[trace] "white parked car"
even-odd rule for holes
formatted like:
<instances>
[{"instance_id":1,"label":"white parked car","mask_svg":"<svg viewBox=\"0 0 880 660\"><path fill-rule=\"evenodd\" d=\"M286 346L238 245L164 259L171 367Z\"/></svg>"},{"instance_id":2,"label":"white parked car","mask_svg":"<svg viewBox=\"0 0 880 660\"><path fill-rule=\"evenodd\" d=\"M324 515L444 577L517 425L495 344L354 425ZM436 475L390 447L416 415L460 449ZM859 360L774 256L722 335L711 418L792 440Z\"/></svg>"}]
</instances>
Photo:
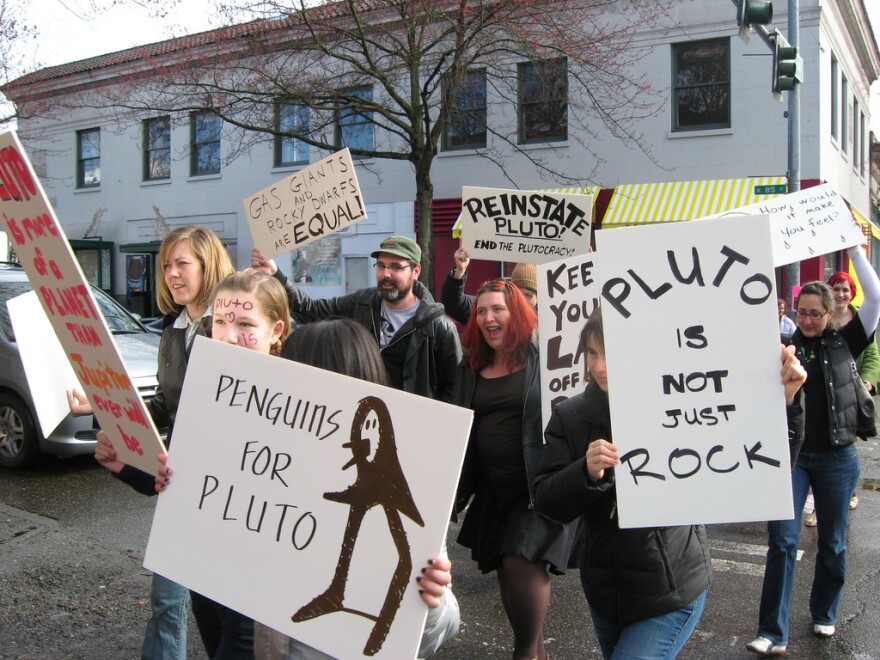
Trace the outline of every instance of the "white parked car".
<instances>
[{"instance_id":1,"label":"white parked car","mask_svg":"<svg viewBox=\"0 0 880 660\"><path fill-rule=\"evenodd\" d=\"M0 263L0 468L22 468L33 464L44 454L66 457L94 452L96 435L92 416L75 418L68 415L48 437L44 437L39 426L6 305L7 301L32 290L24 269L14 264ZM134 384L146 402L155 395L159 337L146 329L142 323L102 290L92 287L98 306L112 333Z\"/></svg>"}]
</instances>

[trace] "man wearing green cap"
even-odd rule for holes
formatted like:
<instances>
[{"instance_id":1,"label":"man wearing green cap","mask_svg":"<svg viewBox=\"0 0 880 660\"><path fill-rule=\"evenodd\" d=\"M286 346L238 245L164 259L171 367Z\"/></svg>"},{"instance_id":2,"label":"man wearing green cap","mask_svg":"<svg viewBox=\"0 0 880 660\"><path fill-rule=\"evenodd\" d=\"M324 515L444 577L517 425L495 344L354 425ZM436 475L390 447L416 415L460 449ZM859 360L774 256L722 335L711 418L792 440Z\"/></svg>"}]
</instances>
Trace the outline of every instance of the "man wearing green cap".
<instances>
[{"instance_id":1,"label":"man wearing green cap","mask_svg":"<svg viewBox=\"0 0 880 660\"><path fill-rule=\"evenodd\" d=\"M419 281L421 250L415 241L405 236L392 236L385 239L371 255L375 259L376 287L363 289L347 295L328 299L313 299L291 284L272 260L266 260L256 248L252 252L253 267L273 275L287 288L292 317L298 322L305 323L333 317L349 317L364 325L377 340L392 386L401 390L444 401L450 400L458 363L461 358L461 346L455 326L444 314L443 306L435 302L426 287Z\"/></svg>"}]
</instances>

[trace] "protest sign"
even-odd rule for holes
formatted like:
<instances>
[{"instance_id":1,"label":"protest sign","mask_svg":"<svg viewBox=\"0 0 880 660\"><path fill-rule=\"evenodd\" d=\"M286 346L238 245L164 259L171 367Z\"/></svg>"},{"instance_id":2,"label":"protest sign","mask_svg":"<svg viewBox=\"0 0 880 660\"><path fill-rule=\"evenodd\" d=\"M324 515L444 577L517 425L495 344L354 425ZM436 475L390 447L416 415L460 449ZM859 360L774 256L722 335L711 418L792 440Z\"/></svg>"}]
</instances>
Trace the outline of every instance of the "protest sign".
<instances>
[{"instance_id":1,"label":"protest sign","mask_svg":"<svg viewBox=\"0 0 880 660\"><path fill-rule=\"evenodd\" d=\"M749 215L766 215L770 216L773 256L773 266L778 267L865 243L865 236L842 197L827 183L729 211L703 219Z\"/></svg>"},{"instance_id":2,"label":"protest sign","mask_svg":"<svg viewBox=\"0 0 880 660\"><path fill-rule=\"evenodd\" d=\"M35 292L31 291L7 301L7 307L35 410L44 437L48 437L70 412L65 391L82 388L67 359L63 349L45 313Z\"/></svg>"},{"instance_id":3,"label":"protest sign","mask_svg":"<svg viewBox=\"0 0 880 660\"><path fill-rule=\"evenodd\" d=\"M596 273L600 282L613 439L620 452L620 464L614 469L621 528L784 519L793 516L784 390L781 381L780 340L768 217L746 216L731 222L720 220L617 229L597 234Z\"/></svg>"},{"instance_id":4,"label":"protest sign","mask_svg":"<svg viewBox=\"0 0 880 660\"><path fill-rule=\"evenodd\" d=\"M159 496L144 566L262 623L337 657L411 658L416 656L426 613L415 578L427 559L441 552L472 419L472 411L282 359L199 337L190 356L168 461L174 472L167 490Z\"/></svg>"},{"instance_id":5,"label":"protest sign","mask_svg":"<svg viewBox=\"0 0 880 660\"><path fill-rule=\"evenodd\" d=\"M267 260L345 229L367 217L349 148L345 148L299 171L243 200L244 211L255 245Z\"/></svg>"},{"instance_id":6,"label":"protest sign","mask_svg":"<svg viewBox=\"0 0 880 660\"><path fill-rule=\"evenodd\" d=\"M51 324L103 430L108 434L121 461L151 473L158 467L156 456L164 451L164 446L137 390L133 384L94 297L42 187L15 133L9 132L0 136L0 221L6 231Z\"/></svg>"},{"instance_id":7,"label":"protest sign","mask_svg":"<svg viewBox=\"0 0 880 660\"><path fill-rule=\"evenodd\" d=\"M544 428L548 423L553 409L557 404L582 391L585 386L585 359L579 347L579 337L586 320L599 304L600 286L595 278L593 270L593 253L537 266L539 336L541 361L542 419Z\"/></svg>"},{"instance_id":8,"label":"protest sign","mask_svg":"<svg viewBox=\"0 0 880 660\"><path fill-rule=\"evenodd\" d=\"M588 195L484 188L463 186L462 231L463 243L472 258L525 263L544 263L587 253L590 246L593 197Z\"/></svg>"}]
</instances>

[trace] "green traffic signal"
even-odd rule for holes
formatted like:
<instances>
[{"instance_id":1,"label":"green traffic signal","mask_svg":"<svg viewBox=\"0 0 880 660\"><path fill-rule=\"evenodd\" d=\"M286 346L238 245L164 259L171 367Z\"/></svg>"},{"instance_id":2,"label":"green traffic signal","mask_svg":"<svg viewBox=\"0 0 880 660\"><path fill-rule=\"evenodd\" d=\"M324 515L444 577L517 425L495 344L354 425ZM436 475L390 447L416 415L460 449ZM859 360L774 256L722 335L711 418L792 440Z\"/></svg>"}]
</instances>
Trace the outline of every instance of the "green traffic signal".
<instances>
[{"instance_id":1,"label":"green traffic signal","mask_svg":"<svg viewBox=\"0 0 880 660\"><path fill-rule=\"evenodd\" d=\"M796 84L802 80L802 74L800 70L797 52L797 47L788 44L778 36L774 41L773 66L773 91L777 93L793 90Z\"/></svg>"},{"instance_id":2,"label":"green traffic signal","mask_svg":"<svg viewBox=\"0 0 880 660\"><path fill-rule=\"evenodd\" d=\"M766 25L772 23L773 10L772 3L760 0L738 0L738 8L737 17L738 25L743 26L748 26L752 24Z\"/></svg>"}]
</instances>

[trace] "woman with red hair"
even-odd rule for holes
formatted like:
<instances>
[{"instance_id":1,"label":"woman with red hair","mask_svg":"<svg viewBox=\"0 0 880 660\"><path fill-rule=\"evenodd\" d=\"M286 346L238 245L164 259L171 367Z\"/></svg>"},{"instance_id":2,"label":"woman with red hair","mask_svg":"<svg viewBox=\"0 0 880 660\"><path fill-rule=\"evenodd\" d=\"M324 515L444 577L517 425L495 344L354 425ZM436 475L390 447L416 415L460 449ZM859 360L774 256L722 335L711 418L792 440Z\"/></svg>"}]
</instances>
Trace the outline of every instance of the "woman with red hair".
<instances>
[{"instance_id":1,"label":"woman with red hair","mask_svg":"<svg viewBox=\"0 0 880 660\"><path fill-rule=\"evenodd\" d=\"M546 659L542 626L548 610L551 589L548 570L558 574L565 573L578 524L563 525L534 511L533 481L543 446L538 351L533 339L537 329L537 315L516 285L501 278L484 283L475 296L472 313L463 335L465 353L456 380L453 402L474 410L474 420L457 498L459 512L473 496L457 540L470 550L482 573L497 571L502 603L514 634L514 660Z\"/></svg>"}]
</instances>

